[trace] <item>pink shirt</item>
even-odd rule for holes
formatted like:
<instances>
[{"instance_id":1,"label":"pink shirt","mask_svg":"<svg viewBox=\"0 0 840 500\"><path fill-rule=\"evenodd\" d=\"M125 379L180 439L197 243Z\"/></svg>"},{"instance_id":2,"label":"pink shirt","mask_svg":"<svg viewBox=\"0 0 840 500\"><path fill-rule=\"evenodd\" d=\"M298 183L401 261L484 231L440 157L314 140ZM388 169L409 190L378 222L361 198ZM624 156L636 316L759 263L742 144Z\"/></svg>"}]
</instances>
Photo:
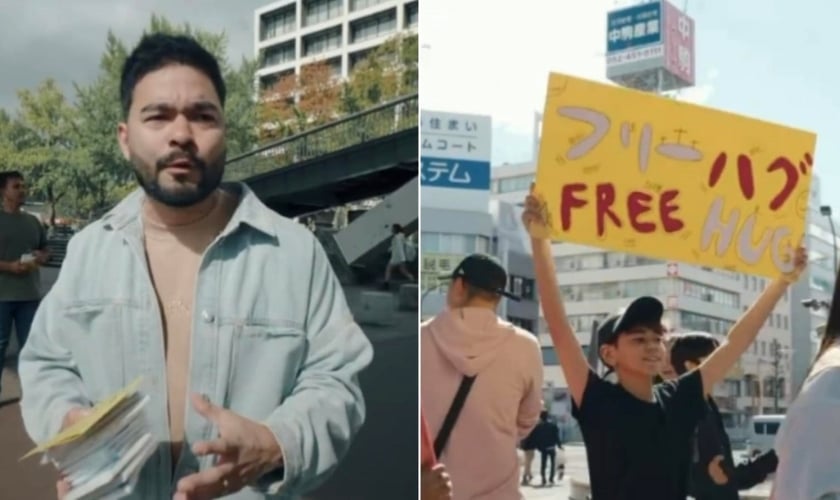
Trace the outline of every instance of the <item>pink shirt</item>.
<instances>
[{"instance_id":1,"label":"pink shirt","mask_svg":"<svg viewBox=\"0 0 840 500\"><path fill-rule=\"evenodd\" d=\"M454 500L508 500L522 498L519 488L519 464L516 445L536 426L542 406L542 358L537 338L532 334L498 318L493 310L475 308L447 310L421 325L421 406L432 436L437 435L463 376L477 376L441 458L452 478Z\"/></svg>"}]
</instances>

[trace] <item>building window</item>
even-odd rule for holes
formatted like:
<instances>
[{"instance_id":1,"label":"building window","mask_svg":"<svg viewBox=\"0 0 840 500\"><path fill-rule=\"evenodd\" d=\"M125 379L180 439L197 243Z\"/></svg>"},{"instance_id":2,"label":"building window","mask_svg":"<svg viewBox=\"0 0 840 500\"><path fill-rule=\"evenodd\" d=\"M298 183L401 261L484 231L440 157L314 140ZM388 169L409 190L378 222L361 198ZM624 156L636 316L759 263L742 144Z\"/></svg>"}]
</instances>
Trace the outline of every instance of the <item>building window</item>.
<instances>
[{"instance_id":1,"label":"building window","mask_svg":"<svg viewBox=\"0 0 840 500\"><path fill-rule=\"evenodd\" d=\"M730 329L734 324L734 322L723 319L685 311L679 311L680 325L684 330L693 330L706 332L714 334L727 334Z\"/></svg>"},{"instance_id":2,"label":"building window","mask_svg":"<svg viewBox=\"0 0 840 500\"><path fill-rule=\"evenodd\" d=\"M787 316L783 316L783 327L786 331L789 327L788 318Z\"/></svg>"},{"instance_id":3,"label":"building window","mask_svg":"<svg viewBox=\"0 0 840 500\"><path fill-rule=\"evenodd\" d=\"M388 0L350 0L350 11L353 12L380 4Z\"/></svg>"},{"instance_id":4,"label":"building window","mask_svg":"<svg viewBox=\"0 0 840 500\"><path fill-rule=\"evenodd\" d=\"M571 315L567 317L570 324L575 332L584 332L591 331L594 322L600 324L610 316L604 313L605 314L593 314Z\"/></svg>"},{"instance_id":5,"label":"building window","mask_svg":"<svg viewBox=\"0 0 840 500\"><path fill-rule=\"evenodd\" d=\"M543 364L545 366L557 366L560 364L553 346L549 346L547 347L541 347L542 354Z\"/></svg>"},{"instance_id":6,"label":"building window","mask_svg":"<svg viewBox=\"0 0 840 500\"><path fill-rule=\"evenodd\" d=\"M572 255L555 258L555 265L558 270L563 271L571 271L581 269L593 269L616 268L656 265L663 264L664 261L627 254L619 252L599 252L597 253Z\"/></svg>"},{"instance_id":7,"label":"building window","mask_svg":"<svg viewBox=\"0 0 840 500\"><path fill-rule=\"evenodd\" d=\"M739 296L738 294L695 282L685 280L682 281L683 287L683 295L703 301L735 308L739 308Z\"/></svg>"},{"instance_id":8,"label":"building window","mask_svg":"<svg viewBox=\"0 0 840 500\"><path fill-rule=\"evenodd\" d=\"M335 78L341 77L341 57L335 57L322 62L330 69L330 75ZM308 65L302 66L302 70L311 66L309 63ZM311 64L317 64L316 62Z\"/></svg>"},{"instance_id":9,"label":"building window","mask_svg":"<svg viewBox=\"0 0 840 500\"><path fill-rule=\"evenodd\" d=\"M360 19L351 23L351 43L355 43L383 36L393 32L397 29L396 20L396 9L390 9L384 12Z\"/></svg>"},{"instance_id":10,"label":"building window","mask_svg":"<svg viewBox=\"0 0 840 500\"><path fill-rule=\"evenodd\" d=\"M489 245L489 238L481 235L473 235L442 233L422 232L421 239L422 251L434 253L467 255L478 252L481 253L488 253Z\"/></svg>"},{"instance_id":11,"label":"building window","mask_svg":"<svg viewBox=\"0 0 840 500\"><path fill-rule=\"evenodd\" d=\"M352 72L355 67L361 62L365 60L374 50L374 48L370 48L357 51L349 54L349 59L350 71Z\"/></svg>"},{"instance_id":12,"label":"building window","mask_svg":"<svg viewBox=\"0 0 840 500\"><path fill-rule=\"evenodd\" d=\"M311 0L303 2L303 26L310 26L319 23L324 22L342 15L342 0Z\"/></svg>"},{"instance_id":13,"label":"building window","mask_svg":"<svg viewBox=\"0 0 840 500\"><path fill-rule=\"evenodd\" d=\"M331 50L336 49L341 47L341 26L311 34L303 38L303 56L309 56L316 55Z\"/></svg>"},{"instance_id":14,"label":"building window","mask_svg":"<svg viewBox=\"0 0 840 500\"><path fill-rule=\"evenodd\" d=\"M534 299L534 290L535 288L533 279L526 278L510 274L508 282L508 291L521 298L532 300Z\"/></svg>"},{"instance_id":15,"label":"building window","mask_svg":"<svg viewBox=\"0 0 840 500\"><path fill-rule=\"evenodd\" d=\"M263 41L289 33L296 31L296 25L295 6L291 5L280 9L272 13L266 14L261 17L260 38Z\"/></svg>"},{"instance_id":16,"label":"building window","mask_svg":"<svg viewBox=\"0 0 840 500\"><path fill-rule=\"evenodd\" d=\"M510 316L506 319L512 324L529 332L533 332L533 324L534 324L533 320L527 319Z\"/></svg>"},{"instance_id":17,"label":"building window","mask_svg":"<svg viewBox=\"0 0 840 500\"><path fill-rule=\"evenodd\" d=\"M518 176L502 178L498 178L498 186L497 193L520 192L527 192L530 188L531 183L535 180L535 174L527 174Z\"/></svg>"},{"instance_id":18,"label":"building window","mask_svg":"<svg viewBox=\"0 0 840 500\"><path fill-rule=\"evenodd\" d=\"M419 24L418 6L418 2L413 2L405 5L405 28L410 28L415 27Z\"/></svg>"},{"instance_id":19,"label":"building window","mask_svg":"<svg viewBox=\"0 0 840 500\"><path fill-rule=\"evenodd\" d=\"M296 57L294 40L274 46L265 49L262 63L262 67L264 68L290 62L295 61Z\"/></svg>"},{"instance_id":20,"label":"building window","mask_svg":"<svg viewBox=\"0 0 840 500\"><path fill-rule=\"evenodd\" d=\"M667 294L669 290L669 281L665 279L653 279L649 280L637 280L618 282L606 282L564 286L560 287L561 295L570 302L592 300L600 300L636 297L646 295L659 296Z\"/></svg>"}]
</instances>

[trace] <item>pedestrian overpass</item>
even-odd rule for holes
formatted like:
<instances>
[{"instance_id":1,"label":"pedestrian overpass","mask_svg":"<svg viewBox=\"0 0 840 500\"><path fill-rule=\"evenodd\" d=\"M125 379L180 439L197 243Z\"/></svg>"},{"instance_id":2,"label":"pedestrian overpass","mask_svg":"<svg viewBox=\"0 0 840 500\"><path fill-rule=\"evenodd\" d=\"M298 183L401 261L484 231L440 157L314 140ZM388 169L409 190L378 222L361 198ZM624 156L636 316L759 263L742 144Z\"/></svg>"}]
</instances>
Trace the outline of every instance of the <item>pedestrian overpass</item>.
<instances>
[{"instance_id":1,"label":"pedestrian overpass","mask_svg":"<svg viewBox=\"0 0 840 500\"><path fill-rule=\"evenodd\" d=\"M392 193L418 175L418 95L401 98L280 140L228 160L224 180L245 182L271 208L288 217L294 217L341 205Z\"/></svg>"},{"instance_id":2,"label":"pedestrian overpass","mask_svg":"<svg viewBox=\"0 0 840 500\"><path fill-rule=\"evenodd\" d=\"M229 160L226 166L225 180L245 182L266 205L286 217L303 217L336 207L376 198L381 200L346 224L332 230L321 228L315 231L341 281L351 309L374 347L374 361L360 377L367 408L366 423L335 475L305 500L325 500L353 498L415 498L417 494L417 458L418 316L415 299L412 311L394 294L388 301L389 292L375 292L368 278L382 275L392 224L398 223L412 231L418 227L418 98L417 94L401 98L278 141ZM372 294L378 294L380 300L374 308L365 299Z\"/></svg>"}]
</instances>

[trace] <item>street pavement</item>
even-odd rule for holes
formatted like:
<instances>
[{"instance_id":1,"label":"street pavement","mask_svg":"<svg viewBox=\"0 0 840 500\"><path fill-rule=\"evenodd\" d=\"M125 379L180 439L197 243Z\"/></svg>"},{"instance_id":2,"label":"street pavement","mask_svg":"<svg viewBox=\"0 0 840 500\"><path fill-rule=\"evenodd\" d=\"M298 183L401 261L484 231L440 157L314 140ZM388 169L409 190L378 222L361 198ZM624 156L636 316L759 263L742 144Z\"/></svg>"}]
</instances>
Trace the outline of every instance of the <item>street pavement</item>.
<instances>
[{"instance_id":1,"label":"street pavement","mask_svg":"<svg viewBox=\"0 0 840 500\"><path fill-rule=\"evenodd\" d=\"M40 465L39 457L32 457L22 462L18 459L35 446L24 431L18 402L20 395L19 381L15 368L11 367L4 370L2 377L2 394L0 394L0 484L4 485L0 499L48 499L56 497L55 484L58 477L52 465Z\"/></svg>"},{"instance_id":2,"label":"street pavement","mask_svg":"<svg viewBox=\"0 0 840 500\"><path fill-rule=\"evenodd\" d=\"M581 443L571 443L564 446L566 461L565 474L564 478L553 486L542 487L540 476L540 461L538 452L535 456L532 467L532 474L535 479L531 482L532 486L523 486L521 490L526 500L540 500L544 499L563 500L568 500L571 493L571 486L570 479L574 478L588 482L588 472L585 449ZM769 496L771 480L741 493L742 498L748 498L752 500L765 499ZM742 450L734 451L734 458L737 464L745 458Z\"/></svg>"}]
</instances>

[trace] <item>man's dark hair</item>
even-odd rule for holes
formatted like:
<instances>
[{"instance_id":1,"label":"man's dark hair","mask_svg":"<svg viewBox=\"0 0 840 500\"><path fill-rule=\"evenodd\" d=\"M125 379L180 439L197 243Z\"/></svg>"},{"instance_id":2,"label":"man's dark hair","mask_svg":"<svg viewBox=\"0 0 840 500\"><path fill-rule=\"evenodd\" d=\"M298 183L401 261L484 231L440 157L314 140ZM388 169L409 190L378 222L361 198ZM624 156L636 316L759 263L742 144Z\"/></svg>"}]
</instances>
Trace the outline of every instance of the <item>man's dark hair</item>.
<instances>
[{"instance_id":1,"label":"man's dark hair","mask_svg":"<svg viewBox=\"0 0 840 500\"><path fill-rule=\"evenodd\" d=\"M711 334L700 332L687 333L680 334L673 337L673 342L670 351L670 358L671 364L675 372L679 375L684 374L687 370L685 366L686 362L700 363L700 359L709 355L719 347L719 342Z\"/></svg>"},{"instance_id":2,"label":"man's dark hair","mask_svg":"<svg viewBox=\"0 0 840 500\"><path fill-rule=\"evenodd\" d=\"M124 116L128 116L132 101L133 91L139 81L148 74L170 64L180 64L189 66L202 72L210 79L218 95L223 108L226 96L226 88L218 62L215 57L194 39L183 35L171 35L159 33L145 35L126 60L122 72L120 86L120 95Z\"/></svg>"},{"instance_id":3,"label":"man's dark hair","mask_svg":"<svg viewBox=\"0 0 840 500\"><path fill-rule=\"evenodd\" d=\"M9 181L15 179L24 180L23 175L18 171L4 171L0 173L0 189L5 189Z\"/></svg>"}]
</instances>

